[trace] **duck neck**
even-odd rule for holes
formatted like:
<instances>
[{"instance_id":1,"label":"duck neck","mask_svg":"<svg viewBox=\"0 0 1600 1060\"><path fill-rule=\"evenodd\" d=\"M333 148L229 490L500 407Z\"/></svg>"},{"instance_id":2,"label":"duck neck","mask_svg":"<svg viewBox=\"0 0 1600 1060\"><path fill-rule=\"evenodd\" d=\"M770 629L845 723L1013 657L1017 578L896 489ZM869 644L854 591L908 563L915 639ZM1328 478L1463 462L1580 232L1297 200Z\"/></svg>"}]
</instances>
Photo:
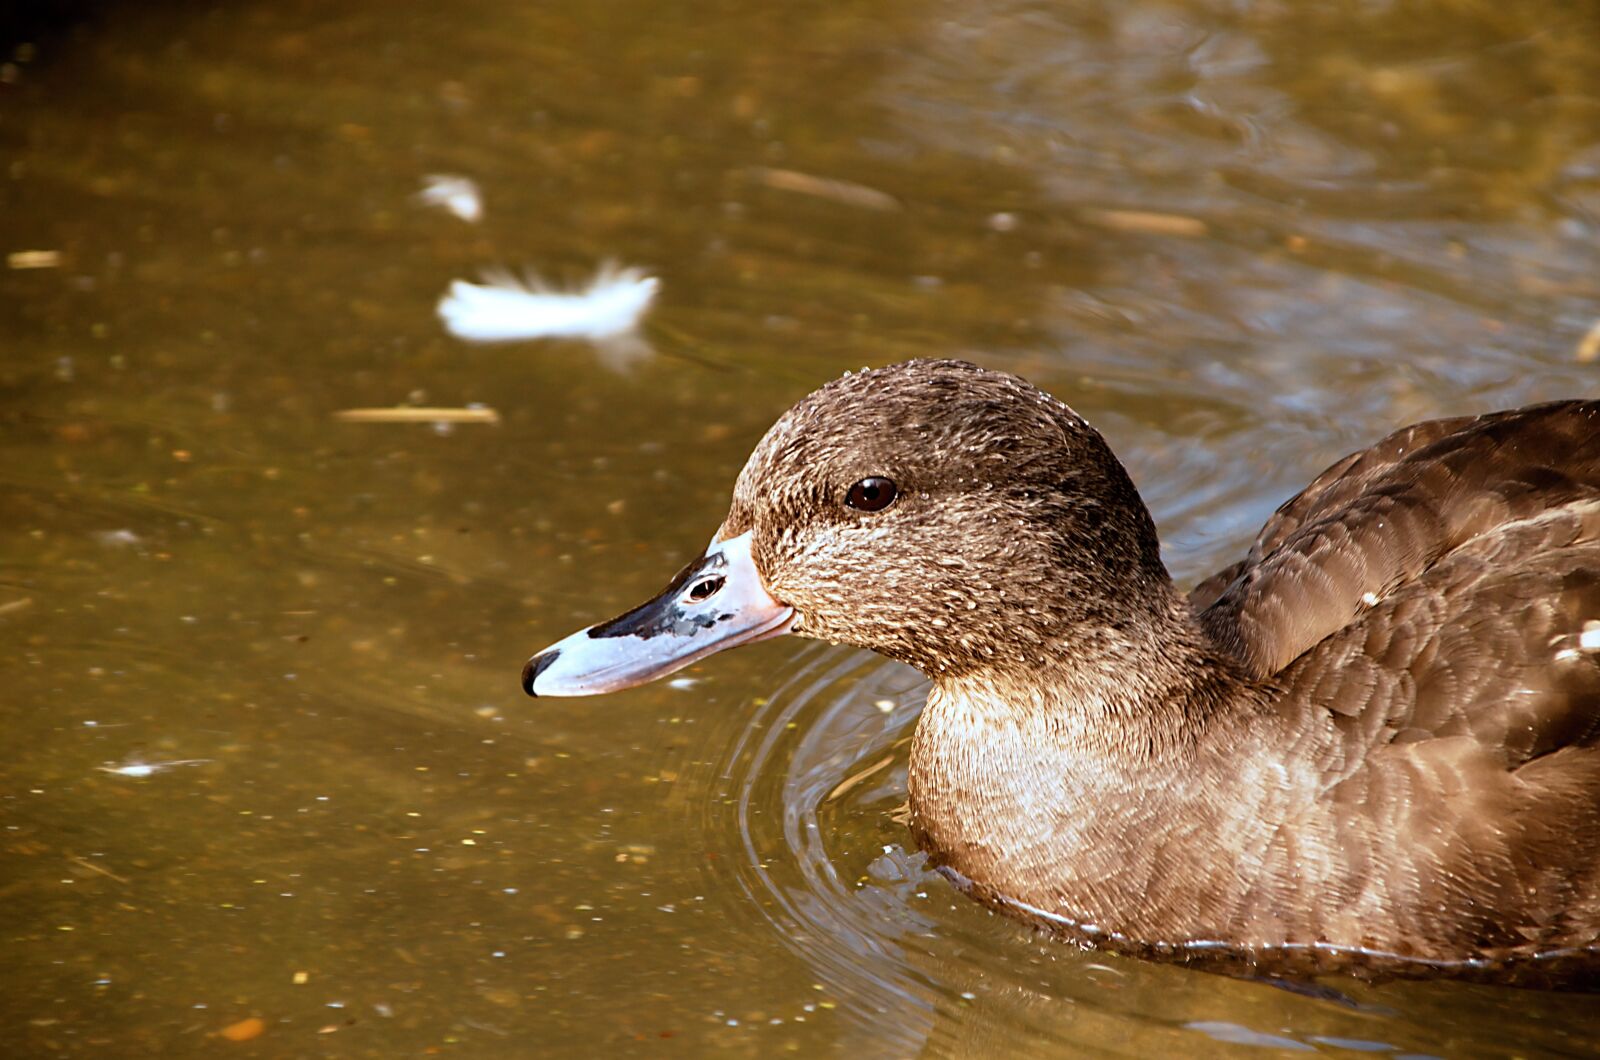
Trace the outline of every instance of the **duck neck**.
<instances>
[{"instance_id":1,"label":"duck neck","mask_svg":"<svg viewBox=\"0 0 1600 1060\"><path fill-rule=\"evenodd\" d=\"M1250 682L1227 657L1217 652L1198 624L1187 601L1166 581L1134 608L1124 603L1115 616L1077 616L1069 626L1053 634L1036 656L936 680L941 699L991 704L996 712L1047 722L1050 729L1071 737L1070 742L1081 754L1114 756L1121 762L1141 762L1153 756L1185 753L1199 733L1217 723L1218 717L1243 708L1253 699L1246 693Z\"/></svg>"}]
</instances>

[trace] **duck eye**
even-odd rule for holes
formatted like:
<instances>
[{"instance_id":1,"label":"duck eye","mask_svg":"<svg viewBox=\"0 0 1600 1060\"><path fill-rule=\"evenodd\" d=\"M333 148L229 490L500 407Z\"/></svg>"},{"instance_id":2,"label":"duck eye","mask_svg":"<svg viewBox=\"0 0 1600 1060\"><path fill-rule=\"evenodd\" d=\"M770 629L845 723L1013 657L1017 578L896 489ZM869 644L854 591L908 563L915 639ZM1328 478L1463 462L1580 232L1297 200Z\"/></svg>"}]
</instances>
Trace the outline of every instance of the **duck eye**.
<instances>
[{"instance_id":1,"label":"duck eye","mask_svg":"<svg viewBox=\"0 0 1600 1060\"><path fill-rule=\"evenodd\" d=\"M897 488L892 480L882 477L874 476L860 480L849 489L845 500L849 507L865 512L878 512L888 507L897 497Z\"/></svg>"}]
</instances>

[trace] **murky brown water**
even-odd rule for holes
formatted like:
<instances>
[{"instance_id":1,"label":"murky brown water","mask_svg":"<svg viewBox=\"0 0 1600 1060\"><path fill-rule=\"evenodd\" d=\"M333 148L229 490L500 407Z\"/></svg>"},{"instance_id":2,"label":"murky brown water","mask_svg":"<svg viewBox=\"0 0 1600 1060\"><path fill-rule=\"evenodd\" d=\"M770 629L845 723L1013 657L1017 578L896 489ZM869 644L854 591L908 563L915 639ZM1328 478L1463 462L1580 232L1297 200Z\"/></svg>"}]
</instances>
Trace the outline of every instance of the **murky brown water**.
<instances>
[{"instance_id":1,"label":"murky brown water","mask_svg":"<svg viewBox=\"0 0 1600 1060\"><path fill-rule=\"evenodd\" d=\"M1592 4L866 3L297 3L115 6L0 67L0 241L12 267L0 271L0 712L8 739L0 763L0 1037L10 1055L507 1056L578 1053L910 1055L1328 1053L1498 1055L1590 1052L1600 1028L1594 999L1443 984L1339 985L1360 1007L1045 944L960 899L922 866L892 815L904 796L905 743L921 693L916 675L857 653L783 640L707 661L682 681L590 701L530 702L516 680L527 652L655 590L716 527L743 455L789 402L843 369L924 354L961 355L1030 375L1101 425L1146 491L1177 575L1191 581L1231 558L1275 505L1336 456L1407 420L1600 391L1600 366L1574 356L1600 309L1600 14ZM443 333L433 307L449 281L500 263L576 278L611 256L663 278L647 356L618 366L580 342L468 346ZM337 409L398 403L494 406L499 426L338 424ZM487 217L474 227L411 199L431 172L465 173L482 184Z\"/></svg>"}]
</instances>

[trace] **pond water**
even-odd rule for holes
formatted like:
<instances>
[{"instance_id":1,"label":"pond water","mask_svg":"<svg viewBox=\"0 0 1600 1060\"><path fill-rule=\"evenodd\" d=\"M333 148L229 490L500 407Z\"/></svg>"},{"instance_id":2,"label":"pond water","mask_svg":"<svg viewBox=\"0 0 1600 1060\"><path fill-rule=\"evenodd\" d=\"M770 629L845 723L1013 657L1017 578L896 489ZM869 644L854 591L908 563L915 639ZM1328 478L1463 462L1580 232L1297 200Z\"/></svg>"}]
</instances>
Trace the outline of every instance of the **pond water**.
<instances>
[{"instance_id":1,"label":"pond water","mask_svg":"<svg viewBox=\"0 0 1600 1060\"><path fill-rule=\"evenodd\" d=\"M1151 503L1174 574L1191 583L1236 556L1271 509L1339 455L1415 419L1600 392L1583 339L1600 315L1600 14L1591 3L1114 3L556 3L244 2L71 5L75 18L8 30L0 76L0 452L0 894L0 1035L12 1055L481 1056L611 1054L1496 1056L1589 1053L1600 1030L1594 998L1444 983L1332 984L1343 1001L1062 948L967 903L922 864L897 818L921 678L869 655L786 638L705 661L673 681L595 700L528 701L517 676L529 652L646 597L705 544L748 449L788 404L842 370L923 355L961 356L1028 375L1101 426ZM450 281L503 265L575 282L609 259L650 270L662 291L639 340L621 351L569 340L470 346L443 331L435 307ZM499 423L347 423L348 407L475 405L497 411ZM473 224L414 198L434 172L476 180L485 213Z\"/></svg>"}]
</instances>

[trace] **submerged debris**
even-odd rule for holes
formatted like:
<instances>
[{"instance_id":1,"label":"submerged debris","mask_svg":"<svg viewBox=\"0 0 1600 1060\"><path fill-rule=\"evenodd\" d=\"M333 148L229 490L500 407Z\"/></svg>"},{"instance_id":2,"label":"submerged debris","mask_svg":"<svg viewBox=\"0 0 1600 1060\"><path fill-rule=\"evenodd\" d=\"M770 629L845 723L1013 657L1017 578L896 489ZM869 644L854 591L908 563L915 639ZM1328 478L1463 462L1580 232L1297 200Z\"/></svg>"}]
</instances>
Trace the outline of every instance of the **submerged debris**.
<instances>
[{"instance_id":1,"label":"submerged debris","mask_svg":"<svg viewBox=\"0 0 1600 1060\"><path fill-rule=\"evenodd\" d=\"M141 537L131 529L120 528L111 530L97 531L92 534L93 539L99 544L105 547L132 547L140 545L144 542Z\"/></svg>"},{"instance_id":2,"label":"submerged debris","mask_svg":"<svg viewBox=\"0 0 1600 1060\"><path fill-rule=\"evenodd\" d=\"M198 765L208 763L211 759L189 759L158 762L146 762L135 759L131 759L122 764L107 763L96 768L101 771L125 777L138 778L148 777L156 773L180 766Z\"/></svg>"},{"instance_id":3,"label":"submerged debris","mask_svg":"<svg viewBox=\"0 0 1600 1060\"><path fill-rule=\"evenodd\" d=\"M831 802L839 798L858 785L894 762L894 755L890 754L843 780L832 789L821 801L825 804Z\"/></svg>"},{"instance_id":4,"label":"submerged debris","mask_svg":"<svg viewBox=\"0 0 1600 1060\"><path fill-rule=\"evenodd\" d=\"M1575 358L1578 363L1590 363L1600 359L1600 319L1597 319L1580 341L1575 352Z\"/></svg>"},{"instance_id":5,"label":"submerged debris","mask_svg":"<svg viewBox=\"0 0 1600 1060\"><path fill-rule=\"evenodd\" d=\"M258 1017L248 1017L220 1029L217 1034L228 1041L239 1042L249 1041L260 1036L266 1029L266 1022Z\"/></svg>"}]
</instances>

